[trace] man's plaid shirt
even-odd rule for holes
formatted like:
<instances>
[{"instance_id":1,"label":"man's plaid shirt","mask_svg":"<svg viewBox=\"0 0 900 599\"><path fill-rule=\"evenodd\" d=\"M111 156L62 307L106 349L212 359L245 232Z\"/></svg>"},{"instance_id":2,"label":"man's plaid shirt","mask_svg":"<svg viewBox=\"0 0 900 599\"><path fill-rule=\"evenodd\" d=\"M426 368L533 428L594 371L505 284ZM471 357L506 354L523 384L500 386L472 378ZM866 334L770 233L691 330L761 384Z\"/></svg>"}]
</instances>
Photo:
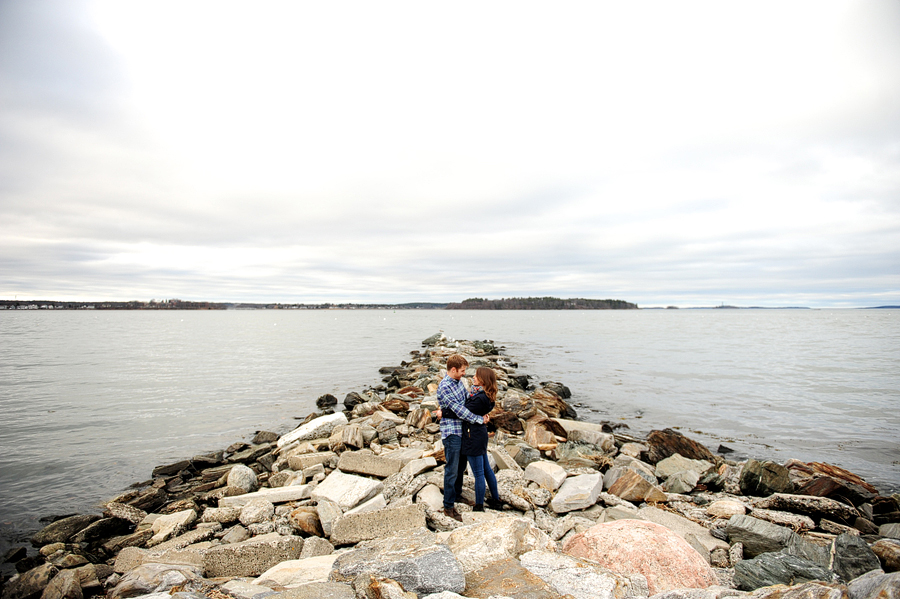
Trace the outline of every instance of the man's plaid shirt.
<instances>
[{"instance_id":1,"label":"man's plaid shirt","mask_svg":"<svg viewBox=\"0 0 900 599\"><path fill-rule=\"evenodd\" d=\"M440 382L437 393L440 408L444 410L448 408L461 418L469 422L477 424L483 424L483 417L474 414L464 407L466 396L466 389L461 380L457 381L448 375ZM462 436L462 424L460 419L443 414L440 422L441 438L443 439L450 435Z\"/></svg>"}]
</instances>

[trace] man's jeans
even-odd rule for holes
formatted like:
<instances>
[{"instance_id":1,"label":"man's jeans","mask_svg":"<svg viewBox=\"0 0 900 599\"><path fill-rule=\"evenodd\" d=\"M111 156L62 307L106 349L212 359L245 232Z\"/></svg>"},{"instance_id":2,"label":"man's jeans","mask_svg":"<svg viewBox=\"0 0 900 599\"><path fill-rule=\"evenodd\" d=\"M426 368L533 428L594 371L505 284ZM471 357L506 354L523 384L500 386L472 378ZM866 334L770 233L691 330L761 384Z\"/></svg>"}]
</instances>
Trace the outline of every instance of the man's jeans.
<instances>
[{"instance_id":1,"label":"man's jeans","mask_svg":"<svg viewBox=\"0 0 900 599\"><path fill-rule=\"evenodd\" d=\"M443 439L444 455L445 459L444 482L444 495L443 504L446 509L453 508L457 498L461 496L462 490L463 477L467 463L465 459L460 459L461 440L461 436L457 435L449 435Z\"/></svg>"}]
</instances>

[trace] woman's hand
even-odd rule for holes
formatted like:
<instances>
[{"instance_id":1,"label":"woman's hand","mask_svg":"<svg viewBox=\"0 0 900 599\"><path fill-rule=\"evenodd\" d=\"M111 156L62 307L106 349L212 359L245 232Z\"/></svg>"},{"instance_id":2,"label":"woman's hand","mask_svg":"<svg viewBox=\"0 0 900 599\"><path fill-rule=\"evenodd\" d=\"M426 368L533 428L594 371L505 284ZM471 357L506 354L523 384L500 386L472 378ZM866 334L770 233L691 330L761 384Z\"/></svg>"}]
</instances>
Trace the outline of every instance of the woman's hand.
<instances>
[{"instance_id":1,"label":"woman's hand","mask_svg":"<svg viewBox=\"0 0 900 599\"><path fill-rule=\"evenodd\" d=\"M442 417L442 413L441 409L439 409L434 412L433 413L434 416L436 420L440 420Z\"/></svg>"}]
</instances>

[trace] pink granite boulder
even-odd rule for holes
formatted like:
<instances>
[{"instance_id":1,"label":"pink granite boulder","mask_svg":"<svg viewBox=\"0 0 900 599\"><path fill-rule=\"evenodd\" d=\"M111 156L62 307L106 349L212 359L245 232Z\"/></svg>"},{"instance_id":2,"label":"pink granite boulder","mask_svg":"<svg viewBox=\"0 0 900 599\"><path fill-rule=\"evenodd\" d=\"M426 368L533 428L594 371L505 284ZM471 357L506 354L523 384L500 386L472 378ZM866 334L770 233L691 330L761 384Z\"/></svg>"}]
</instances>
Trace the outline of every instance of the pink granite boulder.
<instances>
[{"instance_id":1,"label":"pink granite boulder","mask_svg":"<svg viewBox=\"0 0 900 599\"><path fill-rule=\"evenodd\" d=\"M641 574L646 577L650 595L678 588L705 588L718 583L716 576L704 558L683 539L665 527L645 521L627 519L596 525L584 532L573 536L563 545L563 551L570 555L591 560L615 572L622 574Z\"/></svg>"}]
</instances>

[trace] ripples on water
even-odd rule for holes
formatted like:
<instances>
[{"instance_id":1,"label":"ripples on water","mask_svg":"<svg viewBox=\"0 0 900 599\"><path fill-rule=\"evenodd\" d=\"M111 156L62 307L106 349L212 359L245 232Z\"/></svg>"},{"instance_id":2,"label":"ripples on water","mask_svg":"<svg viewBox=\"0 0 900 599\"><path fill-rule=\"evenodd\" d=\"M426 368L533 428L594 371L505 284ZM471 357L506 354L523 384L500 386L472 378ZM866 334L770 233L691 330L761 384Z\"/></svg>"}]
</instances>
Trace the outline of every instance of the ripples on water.
<instances>
[{"instance_id":1,"label":"ripples on water","mask_svg":"<svg viewBox=\"0 0 900 599\"><path fill-rule=\"evenodd\" d=\"M519 360L520 372L568 384L585 420L621 420L638 433L672 425L714 448L723 442L745 456L826 461L850 468L886 491L900 489L899 396L900 315L894 310L651 310L566 312L337 311L115 312L30 311L0 312L0 526L4 542L36 529L38 516L90 510L134 481L148 479L153 466L224 447L261 429L283 432L315 408L315 399L324 392L338 396L380 382L377 368L402 361L426 337L440 329L455 338L496 340Z\"/></svg>"}]
</instances>

